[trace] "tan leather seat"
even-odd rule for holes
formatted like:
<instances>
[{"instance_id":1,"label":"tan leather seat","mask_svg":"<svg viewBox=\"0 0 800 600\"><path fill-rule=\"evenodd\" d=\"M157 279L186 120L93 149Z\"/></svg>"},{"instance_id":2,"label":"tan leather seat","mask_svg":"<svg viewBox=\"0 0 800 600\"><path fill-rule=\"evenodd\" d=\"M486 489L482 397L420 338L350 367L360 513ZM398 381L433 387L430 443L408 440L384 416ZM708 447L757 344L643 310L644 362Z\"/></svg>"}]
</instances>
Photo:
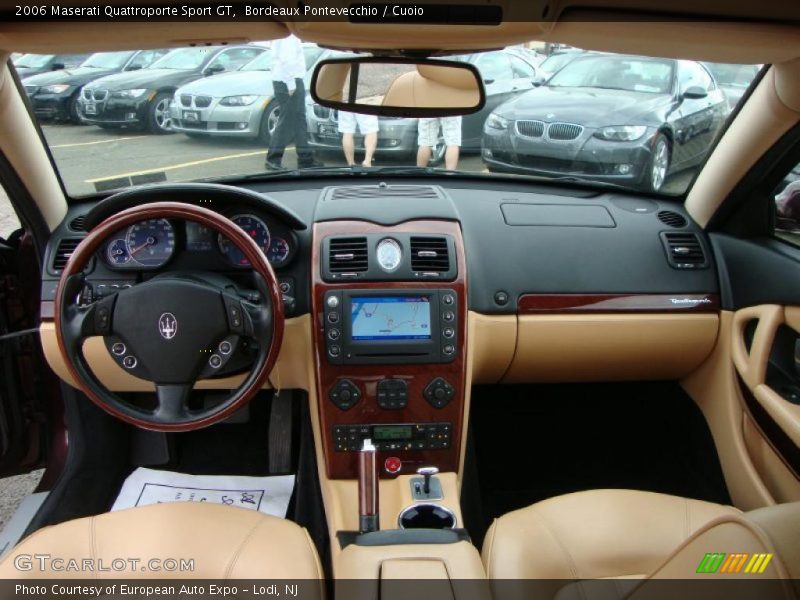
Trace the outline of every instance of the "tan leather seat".
<instances>
[{"instance_id":1,"label":"tan leather seat","mask_svg":"<svg viewBox=\"0 0 800 600\"><path fill-rule=\"evenodd\" d=\"M493 579L549 580L544 597L583 595L567 585L571 580L613 578L651 579L655 578L686 579L697 577L697 570L706 552L740 553L774 553L764 576L774 578L798 577L800 569L800 502L743 513L736 508L661 494L624 490L592 490L549 499L502 516L493 523L484 542L482 557L489 577ZM630 592L632 585L617 583L620 594ZM496 593L499 598L510 594Z\"/></svg>"},{"instance_id":2,"label":"tan leather seat","mask_svg":"<svg viewBox=\"0 0 800 600\"><path fill-rule=\"evenodd\" d=\"M19 543L0 563L0 579L75 578L98 578L284 579L323 579L323 573L315 548L307 532L293 522L244 509L201 503L165 503L84 518L41 529ZM35 555L46 555L50 557L45 565ZM181 559L194 563L182 568ZM86 570L87 564L93 564L94 570ZM135 566L129 559L139 559Z\"/></svg>"}]
</instances>

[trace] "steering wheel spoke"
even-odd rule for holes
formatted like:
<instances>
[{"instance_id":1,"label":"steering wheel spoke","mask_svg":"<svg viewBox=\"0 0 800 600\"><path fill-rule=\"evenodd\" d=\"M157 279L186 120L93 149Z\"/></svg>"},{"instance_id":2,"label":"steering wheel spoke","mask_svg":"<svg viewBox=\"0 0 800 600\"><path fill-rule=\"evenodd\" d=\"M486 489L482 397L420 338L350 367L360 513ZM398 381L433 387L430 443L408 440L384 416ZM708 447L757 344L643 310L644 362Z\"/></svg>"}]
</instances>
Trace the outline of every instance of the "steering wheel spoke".
<instances>
[{"instance_id":1,"label":"steering wheel spoke","mask_svg":"<svg viewBox=\"0 0 800 600\"><path fill-rule=\"evenodd\" d=\"M112 322L114 305L116 298L115 294L87 306L72 304L65 308L65 317L62 331L66 342L73 349L79 346L82 341L89 337L110 335L112 331Z\"/></svg>"},{"instance_id":2,"label":"steering wheel spoke","mask_svg":"<svg viewBox=\"0 0 800 600\"><path fill-rule=\"evenodd\" d=\"M154 412L154 417L158 420L165 423L180 421L186 418L189 412L188 403L193 387L193 383L184 383L180 384L156 384L156 392L157 406Z\"/></svg>"}]
</instances>

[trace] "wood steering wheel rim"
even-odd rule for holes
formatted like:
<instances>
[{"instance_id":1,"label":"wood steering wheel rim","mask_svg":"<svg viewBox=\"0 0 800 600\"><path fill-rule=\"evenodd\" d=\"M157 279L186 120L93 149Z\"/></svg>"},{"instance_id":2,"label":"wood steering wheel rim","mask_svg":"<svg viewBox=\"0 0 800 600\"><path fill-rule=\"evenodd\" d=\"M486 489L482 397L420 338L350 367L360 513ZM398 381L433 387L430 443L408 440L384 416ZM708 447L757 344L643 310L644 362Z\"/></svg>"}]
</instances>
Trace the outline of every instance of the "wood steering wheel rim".
<instances>
[{"instance_id":1,"label":"wood steering wheel rim","mask_svg":"<svg viewBox=\"0 0 800 600\"><path fill-rule=\"evenodd\" d=\"M77 387L93 402L103 410L125 422L144 429L168 432L188 431L203 428L223 420L250 401L266 382L279 354L284 332L284 317L282 297L277 278L267 258L252 238L226 217L206 208L184 203L167 201L142 204L122 211L108 218L91 230L76 248L63 270L57 289L54 308L56 336L59 351L65 364ZM121 402L96 377L90 368L78 368L68 350L63 330L65 310L75 299L67 297L68 282L72 276L79 274L110 236L130 225L149 219L176 219L196 222L222 234L241 250L254 270L262 279L269 295L272 317L272 332L269 347L260 351L252 369L242 384L230 395L224 409L189 422L179 423L156 423L119 409L115 404ZM158 189L141 190L143 194L158 194Z\"/></svg>"}]
</instances>

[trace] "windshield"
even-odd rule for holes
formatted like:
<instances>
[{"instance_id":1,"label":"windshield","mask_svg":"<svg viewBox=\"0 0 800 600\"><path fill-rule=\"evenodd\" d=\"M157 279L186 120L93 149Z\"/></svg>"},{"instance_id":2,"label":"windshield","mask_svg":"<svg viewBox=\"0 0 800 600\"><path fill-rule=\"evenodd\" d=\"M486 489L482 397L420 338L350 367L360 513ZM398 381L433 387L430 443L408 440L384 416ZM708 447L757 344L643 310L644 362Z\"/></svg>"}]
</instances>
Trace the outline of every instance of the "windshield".
<instances>
[{"instance_id":1,"label":"windshield","mask_svg":"<svg viewBox=\"0 0 800 600\"><path fill-rule=\"evenodd\" d=\"M172 49L148 68L90 81L75 100L81 126L47 120L34 95L30 98L69 196L77 197L155 182L181 182L213 179L235 183L246 177L342 176L391 170L424 177L448 170L450 175L527 181L560 180L600 189L621 188L669 196L684 195L737 104L749 95L732 93L726 81L748 86L761 68L757 65L717 65L713 70L696 61L576 51L549 57L548 62L571 61L542 85L536 62L549 48L535 41L525 45L530 53L517 47L446 57L476 67L485 86L485 105L476 113L437 119L372 116L328 109L313 102L309 89L316 60L355 56L292 39L272 41L268 50L262 45ZM408 65L374 63L375 89L370 88L369 102L382 103L391 84L417 70ZM219 70L197 68L227 63L230 76L214 76ZM109 59L119 53L94 54L86 63L96 64L96 58ZM174 69L175 77L168 73L154 73L151 69ZM288 95L288 82L294 84L295 94Z\"/></svg>"},{"instance_id":2,"label":"windshield","mask_svg":"<svg viewBox=\"0 0 800 600\"><path fill-rule=\"evenodd\" d=\"M546 72L551 73L555 73L571 61L575 59L578 53L563 53L561 54L555 54L547 58L541 63L540 68Z\"/></svg>"},{"instance_id":3,"label":"windshield","mask_svg":"<svg viewBox=\"0 0 800 600\"><path fill-rule=\"evenodd\" d=\"M14 63L17 68L38 68L47 64L55 55L50 54L46 55L29 54L25 54Z\"/></svg>"},{"instance_id":4,"label":"windshield","mask_svg":"<svg viewBox=\"0 0 800 600\"><path fill-rule=\"evenodd\" d=\"M153 63L149 68L156 69L191 70L199 68L213 50L212 48L185 48L172 51Z\"/></svg>"},{"instance_id":5,"label":"windshield","mask_svg":"<svg viewBox=\"0 0 800 600\"><path fill-rule=\"evenodd\" d=\"M93 54L85 61L80 65L83 67L88 67L104 69L121 69L134 53L130 52L111 52L109 53L97 53Z\"/></svg>"},{"instance_id":6,"label":"windshield","mask_svg":"<svg viewBox=\"0 0 800 600\"><path fill-rule=\"evenodd\" d=\"M566 66L549 80L548 85L552 87L584 87L664 94L670 91L673 83L674 61L641 59L636 58L605 56L601 57L589 57L575 60Z\"/></svg>"}]
</instances>

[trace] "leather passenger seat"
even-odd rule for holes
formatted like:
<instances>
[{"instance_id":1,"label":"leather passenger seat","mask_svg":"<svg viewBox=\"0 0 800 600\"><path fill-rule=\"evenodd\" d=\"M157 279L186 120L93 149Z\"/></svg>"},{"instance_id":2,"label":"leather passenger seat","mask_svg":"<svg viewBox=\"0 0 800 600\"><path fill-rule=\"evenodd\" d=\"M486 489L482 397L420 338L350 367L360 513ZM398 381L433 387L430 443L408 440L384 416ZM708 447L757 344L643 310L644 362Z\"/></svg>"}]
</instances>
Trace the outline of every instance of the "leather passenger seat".
<instances>
[{"instance_id":1,"label":"leather passenger seat","mask_svg":"<svg viewBox=\"0 0 800 600\"><path fill-rule=\"evenodd\" d=\"M79 519L40 529L22 541L0 561L0 579L92 579L96 578L193 579L323 579L323 571L315 548L307 532L293 522L245 509L212 504L187 502L151 505ZM194 560L192 569L172 565L168 560ZM139 559L135 567L129 562L124 570L117 569L112 561L121 566L120 560ZM145 570L153 558L164 568L156 571ZM29 559L36 555L51 557L43 570L38 559ZM94 566L94 571L87 570L83 563L87 558ZM68 569L70 559L75 559L78 569Z\"/></svg>"},{"instance_id":2,"label":"leather passenger seat","mask_svg":"<svg viewBox=\"0 0 800 600\"><path fill-rule=\"evenodd\" d=\"M586 590L576 590L575 580L610 578L638 580L606 587L603 596L613 587L622 596L646 585L641 579L689 579L709 576L697 571L707 553L774 554L761 577L776 579L800 579L800 503L779 505L744 513L733 507L661 494L627 490L591 490L552 498L507 514L495 520L488 532L483 547L482 556L488 577L493 580L514 579L543 580L537 590L545 597L583 597ZM508 597L500 586L494 590L497 598ZM743 570L729 576L753 578Z\"/></svg>"}]
</instances>

